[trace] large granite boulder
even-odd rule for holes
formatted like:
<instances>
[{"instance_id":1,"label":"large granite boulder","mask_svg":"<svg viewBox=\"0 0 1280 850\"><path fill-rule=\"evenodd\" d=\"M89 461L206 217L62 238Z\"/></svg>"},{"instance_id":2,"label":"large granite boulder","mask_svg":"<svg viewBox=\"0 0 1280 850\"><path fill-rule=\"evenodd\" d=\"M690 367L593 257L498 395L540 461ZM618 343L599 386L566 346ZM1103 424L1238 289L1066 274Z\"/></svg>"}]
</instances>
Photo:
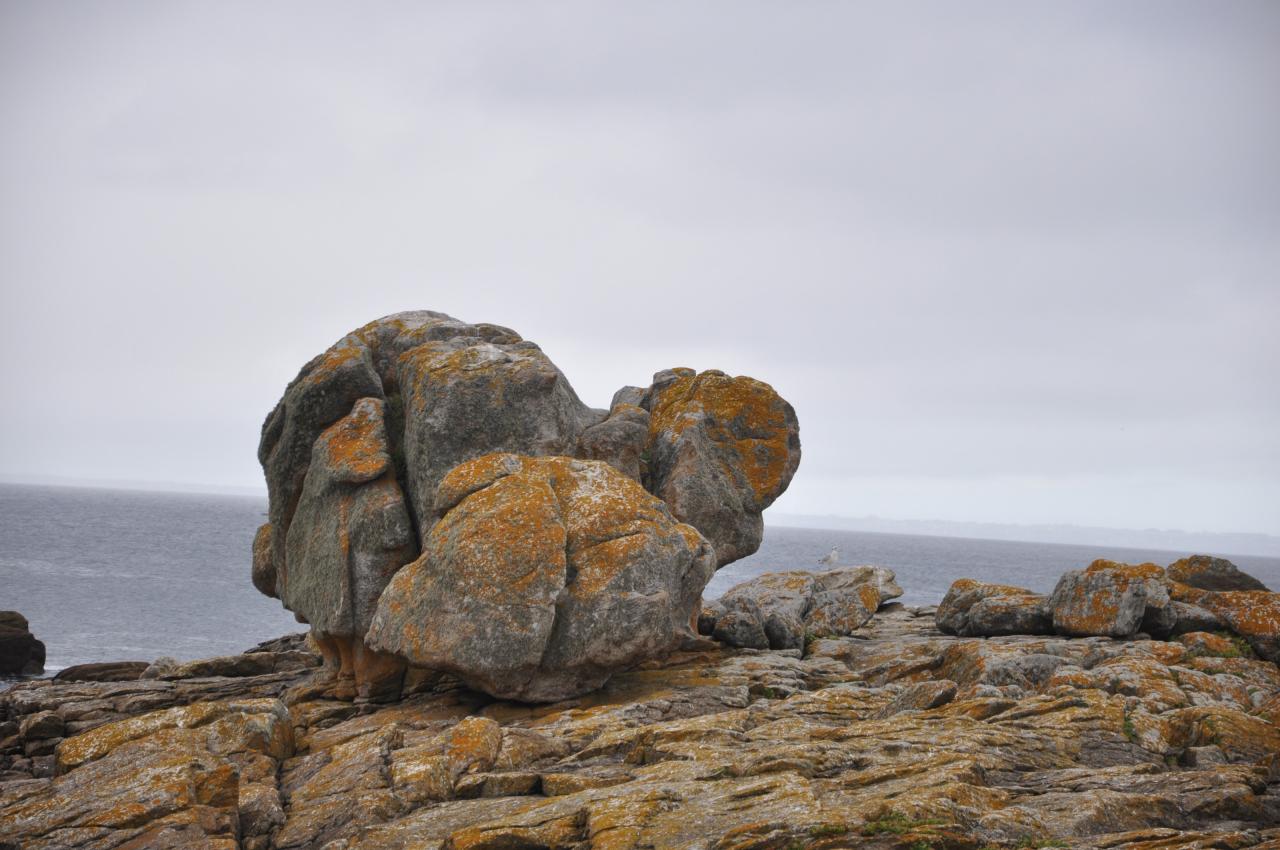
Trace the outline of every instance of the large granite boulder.
<instances>
[{"instance_id":1,"label":"large granite boulder","mask_svg":"<svg viewBox=\"0 0 1280 850\"><path fill-rule=\"evenodd\" d=\"M874 566L859 566L822 572L797 571L768 573L733 587L700 614L699 629L719 641L732 646L760 649L802 649L807 639L849 635L866 624L883 603L903 595L891 570Z\"/></svg>"},{"instance_id":2,"label":"large granite boulder","mask_svg":"<svg viewBox=\"0 0 1280 850\"><path fill-rule=\"evenodd\" d=\"M795 412L768 384L748 377L731 377L715 369L702 372L680 368L658 373L641 403L650 413L647 447L647 487L669 504L675 517L696 527L715 546L718 567L757 551L763 535L762 512L786 489L800 462L799 428Z\"/></svg>"},{"instance_id":3,"label":"large granite boulder","mask_svg":"<svg viewBox=\"0 0 1280 850\"><path fill-rule=\"evenodd\" d=\"M936 626L944 633L961 636L1030 635L1047 635L1053 633L1053 619L1047 597L1019 587L979 582L971 579L959 579L952 584L935 614Z\"/></svg>"},{"instance_id":4,"label":"large granite boulder","mask_svg":"<svg viewBox=\"0 0 1280 850\"><path fill-rule=\"evenodd\" d=\"M29 631L29 623L23 615L15 611L0 611L0 674L13 675L36 675L43 672L45 659L45 646Z\"/></svg>"},{"instance_id":5,"label":"large granite boulder","mask_svg":"<svg viewBox=\"0 0 1280 850\"><path fill-rule=\"evenodd\" d=\"M499 452L456 467L441 482L435 499L433 524L419 559L398 573L382 595L366 639L371 647L405 658L413 665L454 673L475 688L500 697L532 701L556 701L598 688L617 670L669 652L691 636L703 588L714 571L714 551L694 528L676 521L665 504L607 463L560 457L526 457Z\"/></svg>"},{"instance_id":6,"label":"large granite boulder","mask_svg":"<svg viewBox=\"0 0 1280 850\"><path fill-rule=\"evenodd\" d=\"M397 572L423 555L438 520L437 490L451 470L488 454L577 458L603 462L665 501L675 521L687 522L712 542L716 566L751 553L760 543L761 513L787 486L800 458L795 411L765 383L715 372L670 371L658 374L652 387L620 390L609 411L588 408L540 348L506 327L462 322L439 312L416 311L392 315L355 330L302 368L264 423L258 452L269 490L268 520L254 537L252 583L307 623L335 679L334 696L384 699L397 694L404 659L371 650L365 638L382 593ZM519 548L519 539L500 537L493 542Z\"/></svg>"},{"instance_id":7,"label":"large granite boulder","mask_svg":"<svg viewBox=\"0 0 1280 850\"><path fill-rule=\"evenodd\" d=\"M1195 555L1175 561L1166 570L1169 580L1200 589L1212 591L1267 591L1268 589L1262 582L1242 571L1229 560L1205 555Z\"/></svg>"},{"instance_id":8,"label":"large granite boulder","mask_svg":"<svg viewBox=\"0 0 1280 850\"><path fill-rule=\"evenodd\" d=\"M1100 559L1084 570L1069 571L1060 578L1049 600L1055 632L1071 636L1090 636L1129 637L1141 631L1165 637L1173 630L1174 617L1163 569L1155 564L1128 565Z\"/></svg>"}]
</instances>

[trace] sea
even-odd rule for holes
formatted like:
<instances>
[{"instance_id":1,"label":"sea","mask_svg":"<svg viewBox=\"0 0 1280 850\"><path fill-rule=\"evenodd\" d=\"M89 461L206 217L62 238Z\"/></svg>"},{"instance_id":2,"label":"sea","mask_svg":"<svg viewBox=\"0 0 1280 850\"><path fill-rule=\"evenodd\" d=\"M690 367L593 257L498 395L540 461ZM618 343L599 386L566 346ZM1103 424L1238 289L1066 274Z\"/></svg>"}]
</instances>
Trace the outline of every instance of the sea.
<instances>
[{"instance_id":1,"label":"sea","mask_svg":"<svg viewBox=\"0 0 1280 850\"><path fill-rule=\"evenodd\" d=\"M46 676L70 665L96 661L149 660L166 655L184 660L241 652L264 640L305 629L277 601L260 595L250 583L252 538L267 514L265 498L0 484L0 610L18 610L29 620L31 630L47 647ZM838 565L874 564L894 569L908 605L937 604L953 580L963 577L1022 586L1038 592L1049 592L1061 573L1103 557L1131 563L1150 561L1165 566L1188 552L795 528L767 525L760 551L724 568L714 576L704 596L713 599L741 581L771 570L823 569L817 562L835 546L840 550ZM1280 559L1212 553L1227 557L1274 589L1280 589Z\"/></svg>"}]
</instances>

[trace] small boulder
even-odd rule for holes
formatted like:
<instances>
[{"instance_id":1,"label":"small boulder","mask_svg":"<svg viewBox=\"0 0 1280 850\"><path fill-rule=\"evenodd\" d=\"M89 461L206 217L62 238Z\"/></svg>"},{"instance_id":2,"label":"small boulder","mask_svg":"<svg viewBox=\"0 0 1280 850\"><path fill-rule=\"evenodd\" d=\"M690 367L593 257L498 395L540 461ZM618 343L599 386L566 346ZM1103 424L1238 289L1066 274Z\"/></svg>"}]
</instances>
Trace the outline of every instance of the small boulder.
<instances>
[{"instance_id":1,"label":"small boulder","mask_svg":"<svg viewBox=\"0 0 1280 850\"><path fill-rule=\"evenodd\" d=\"M424 543L422 558L400 571L383 593L368 633L369 646L405 658L413 665L454 673L469 685L498 697L537 702L562 700L600 687L615 671L670 652L692 635L703 588L714 571L714 551L694 528L676 521L667 506L613 467L599 461L492 454L458 466L441 481L435 499L436 522Z\"/></svg>"},{"instance_id":2,"label":"small boulder","mask_svg":"<svg viewBox=\"0 0 1280 850\"><path fill-rule=\"evenodd\" d=\"M793 409L769 384L747 377L731 377L717 370L671 369L657 374L643 402L650 415L646 447L647 467L646 487L669 504L674 517L697 528L715 547L717 568L757 551L763 535L762 512L786 489L800 462L799 424Z\"/></svg>"},{"instance_id":3,"label":"small boulder","mask_svg":"<svg viewBox=\"0 0 1280 850\"><path fill-rule=\"evenodd\" d=\"M1118 638L1130 637L1142 630L1157 636L1167 636L1172 629L1174 617L1164 579L1164 570L1155 564L1128 565L1106 560L1097 560L1084 570L1069 571L1061 577L1049 599L1055 632L1071 636L1106 636Z\"/></svg>"},{"instance_id":4,"label":"small boulder","mask_svg":"<svg viewBox=\"0 0 1280 850\"><path fill-rule=\"evenodd\" d=\"M1173 562L1167 569L1168 579L1196 588L1212 591L1267 591L1268 589L1262 582L1240 570L1230 560L1203 555L1196 555Z\"/></svg>"},{"instance_id":5,"label":"small boulder","mask_svg":"<svg viewBox=\"0 0 1280 850\"><path fill-rule=\"evenodd\" d=\"M20 723L20 734L23 740L30 741L64 737L65 732L65 723L62 717L53 711L46 710L24 716Z\"/></svg>"},{"instance_id":6,"label":"small boulder","mask_svg":"<svg viewBox=\"0 0 1280 850\"><path fill-rule=\"evenodd\" d=\"M15 611L0 611L0 674L15 675L37 675L44 671L45 645L30 632L28 622L24 616Z\"/></svg>"},{"instance_id":7,"label":"small boulder","mask_svg":"<svg viewBox=\"0 0 1280 850\"><path fill-rule=\"evenodd\" d=\"M59 671L54 677L54 681L65 682L77 681L84 682L100 682L131 681L140 679L144 671L150 666L150 662L142 661L117 661L90 663L70 666Z\"/></svg>"},{"instance_id":8,"label":"small boulder","mask_svg":"<svg viewBox=\"0 0 1280 850\"><path fill-rule=\"evenodd\" d=\"M765 574L731 588L704 614L714 638L731 646L762 649L794 649L804 647L807 637L836 637L850 634L867 623L882 604L903 594L891 570L874 566L861 566L822 572L791 571Z\"/></svg>"},{"instance_id":9,"label":"small boulder","mask_svg":"<svg viewBox=\"0 0 1280 850\"><path fill-rule=\"evenodd\" d=\"M971 579L960 579L953 583L935 613L935 623L941 632L961 636L988 636L1021 634L1044 635L1053 633L1053 623L1047 597L1019 587L979 582Z\"/></svg>"}]
</instances>

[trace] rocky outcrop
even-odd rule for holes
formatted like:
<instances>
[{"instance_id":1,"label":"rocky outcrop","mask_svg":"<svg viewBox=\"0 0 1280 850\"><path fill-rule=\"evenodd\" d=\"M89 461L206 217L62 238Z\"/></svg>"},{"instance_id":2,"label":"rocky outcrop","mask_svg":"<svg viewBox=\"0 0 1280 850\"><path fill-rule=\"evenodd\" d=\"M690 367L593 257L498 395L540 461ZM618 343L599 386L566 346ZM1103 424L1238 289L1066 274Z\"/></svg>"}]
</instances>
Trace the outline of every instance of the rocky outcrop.
<instances>
[{"instance_id":1,"label":"rocky outcrop","mask_svg":"<svg viewBox=\"0 0 1280 850\"><path fill-rule=\"evenodd\" d=\"M713 369L698 374L690 369L675 369L657 374L641 403L649 412L647 487L670 505L674 516L698 529L716 548L718 567L757 551L763 536L762 512L786 489L800 462L799 425L793 408L767 384L747 377L732 377Z\"/></svg>"},{"instance_id":2,"label":"rocky outcrop","mask_svg":"<svg viewBox=\"0 0 1280 850\"><path fill-rule=\"evenodd\" d=\"M1263 591L1229 591L1217 592L1200 590L1176 583L1171 591L1178 601L1191 604L1210 613L1225 624L1226 628L1243 638L1259 656L1280 664L1280 594Z\"/></svg>"},{"instance_id":3,"label":"rocky outcrop","mask_svg":"<svg viewBox=\"0 0 1280 850\"><path fill-rule=\"evenodd\" d=\"M614 468L599 461L494 454L457 466L440 484L434 506L435 521L420 559L397 575L382 597L367 640L372 647L403 657L414 665L454 673L477 689L506 698L553 702L597 688L615 671L673 650L690 636L704 586L714 571L713 551L695 529L675 521L666 505Z\"/></svg>"},{"instance_id":4,"label":"rocky outcrop","mask_svg":"<svg viewBox=\"0 0 1280 850\"><path fill-rule=\"evenodd\" d=\"M1100 636L1127 638L1142 634L1159 638L1223 630L1232 632L1257 656L1280 663L1280 595L1264 590L1209 590L1182 583L1178 576L1220 586L1250 586L1262 584L1224 559L1196 556L1176 562L1166 570L1154 564L1127 565L1100 559L1085 569L1063 574L1051 596L1046 599L1021 588L986 584L967 579L956 580L936 612L937 626L944 632L961 635L1046 634L1055 633L1079 637Z\"/></svg>"},{"instance_id":5,"label":"rocky outcrop","mask_svg":"<svg viewBox=\"0 0 1280 850\"><path fill-rule=\"evenodd\" d=\"M936 626L943 632L960 636L1027 635L1044 635L1053 633L1053 614L1046 597L1018 587L978 582L971 579L960 579L953 583L935 613Z\"/></svg>"},{"instance_id":6,"label":"rocky outcrop","mask_svg":"<svg viewBox=\"0 0 1280 850\"><path fill-rule=\"evenodd\" d=\"M28 622L24 616L15 611L0 611L0 675L36 675L44 671L45 645L30 632Z\"/></svg>"},{"instance_id":7,"label":"rocky outcrop","mask_svg":"<svg viewBox=\"0 0 1280 850\"><path fill-rule=\"evenodd\" d=\"M1106 560L1097 560L1084 570L1065 573L1060 579L1049 599L1055 632L1076 636L1103 635L1113 637L1129 637L1144 629L1147 633L1166 635L1172 630L1173 621L1169 595L1162 568L1153 564L1128 565Z\"/></svg>"},{"instance_id":8,"label":"rocky outcrop","mask_svg":"<svg viewBox=\"0 0 1280 850\"><path fill-rule=\"evenodd\" d=\"M334 679L334 692L346 698L387 699L397 696L409 657L373 650L366 637L383 593L399 571L424 557L441 514L436 505L437 490L452 470L490 454L601 461L665 501L674 519L696 528L714 546L714 564L722 565L753 552L760 544L761 512L786 489L800 458L795 411L766 384L713 371L672 370L658 374L649 389L623 389L608 412L587 407L539 347L506 327L462 322L440 313L419 311L395 314L355 330L302 368L264 423L258 453L268 485L269 517L254 539L252 580L261 593L276 597L308 625ZM651 624L680 621L686 590L676 597L628 595L626 616L615 606L592 614L596 619L645 616ZM674 630L658 641L647 629L638 642L655 650L677 644L682 636ZM489 622L490 629L511 628L504 641L519 641L528 625L509 619ZM381 646L415 646L414 635L393 636L381 629ZM566 680L588 681L581 672L600 660L566 659L578 672L564 674ZM659 618L654 609L664 603L675 607ZM617 653L629 663L639 656L628 650ZM605 606L606 595L594 594L591 604ZM486 681L489 674L476 670L470 681ZM443 656L413 651L418 660ZM619 575L635 571L620 562Z\"/></svg>"},{"instance_id":9,"label":"rocky outcrop","mask_svg":"<svg viewBox=\"0 0 1280 850\"><path fill-rule=\"evenodd\" d=\"M1204 555L1196 555L1173 562L1167 569L1168 580L1202 590L1217 591L1267 591L1268 589L1262 582L1242 571L1228 560Z\"/></svg>"},{"instance_id":10,"label":"rocky outcrop","mask_svg":"<svg viewBox=\"0 0 1280 850\"><path fill-rule=\"evenodd\" d=\"M893 572L881 567L861 566L815 573L801 571L768 573L733 587L718 600L704 608L699 617L699 630L730 646L760 649L798 649L814 638L849 635L867 623L882 604L903 594L895 581Z\"/></svg>"},{"instance_id":11,"label":"rocky outcrop","mask_svg":"<svg viewBox=\"0 0 1280 850\"><path fill-rule=\"evenodd\" d=\"M1125 850L1269 849L1280 842L1280 735L1274 721L1280 698L1280 670L1214 635L1183 635L1176 641L1021 635L973 638L941 634L925 612L890 604L851 636L815 639L802 650L762 651L715 646L675 654L614 676L601 690L560 705L531 706L489 699L443 679L393 705L355 706L327 695L313 668L258 676L77 683L29 682L0 694L0 756L0 845L28 849L144 847L360 850L555 848L686 850L693 848L1000 848L1060 846Z\"/></svg>"}]
</instances>

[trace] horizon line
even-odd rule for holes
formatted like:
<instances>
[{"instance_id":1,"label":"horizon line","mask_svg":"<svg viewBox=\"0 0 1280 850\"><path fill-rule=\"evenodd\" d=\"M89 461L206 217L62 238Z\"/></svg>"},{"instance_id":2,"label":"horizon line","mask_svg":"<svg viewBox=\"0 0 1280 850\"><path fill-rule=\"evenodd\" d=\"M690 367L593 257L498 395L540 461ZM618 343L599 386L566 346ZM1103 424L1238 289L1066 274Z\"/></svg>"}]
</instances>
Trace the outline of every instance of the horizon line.
<instances>
[{"instance_id":1,"label":"horizon line","mask_svg":"<svg viewBox=\"0 0 1280 850\"><path fill-rule=\"evenodd\" d=\"M1262 557L1280 557L1280 535L1254 531L1193 531L1175 528L1138 528L1115 526L1085 525L1066 522L1020 522L985 520L956 520L936 518L895 518L872 514L860 516L779 511L769 515L773 525L792 528L814 528L835 531L857 530L867 533L912 533L923 536L949 536L971 539L1007 540L1012 538L943 533L918 529L910 531L841 528L837 526L814 526L813 522L830 521L834 523L876 523L927 526L957 526L956 530L985 528L989 531L1057 531L1243 538L1249 538L1276 547L1276 552ZM130 492L171 493L181 495L207 495L267 499L266 487L125 479L87 479L55 475L17 475L0 473L0 484ZM1067 545L1090 545L1085 543L1028 539L1023 542L1063 542Z\"/></svg>"}]
</instances>

